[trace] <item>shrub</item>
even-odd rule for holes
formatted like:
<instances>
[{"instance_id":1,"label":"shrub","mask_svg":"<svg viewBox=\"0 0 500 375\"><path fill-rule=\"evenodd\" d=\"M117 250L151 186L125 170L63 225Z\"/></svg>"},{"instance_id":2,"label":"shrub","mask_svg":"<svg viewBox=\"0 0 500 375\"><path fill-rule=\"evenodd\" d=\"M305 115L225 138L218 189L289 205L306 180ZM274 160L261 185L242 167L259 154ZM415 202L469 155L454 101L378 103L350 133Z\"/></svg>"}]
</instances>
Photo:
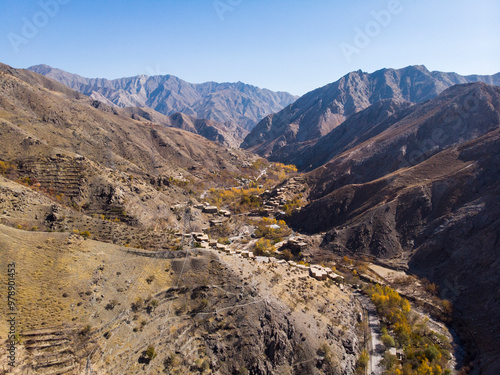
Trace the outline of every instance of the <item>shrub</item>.
<instances>
[{"instance_id":1,"label":"shrub","mask_svg":"<svg viewBox=\"0 0 500 375\"><path fill-rule=\"evenodd\" d=\"M148 347L145 353L145 357L150 361L156 358L157 354L155 350L154 346L148 346Z\"/></svg>"},{"instance_id":2,"label":"shrub","mask_svg":"<svg viewBox=\"0 0 500 375\"><path fill-rule=\"evenodd\" d=\"M179 356L174 353L171 353L165 358L163 363L165 368L167 371L164 372L169 373L170 373L169 369L179 366L182 362L182 361L179 357Z\"/></svg>"},{"instance_id":3,"label":"shrub","mask_svg":"<svg viewBox=\"0 0 500 375\"><path fill-rule=\"evenodd\" d=\"M233 211L237 212L241 212L248 211L251 209L259 208L261 206L262 202L261 203L261 198L255 195L247 193L243 193L240 199L239 204L238 206L233 207Z\"/></svg>"},{"instance_id":4,"label":"shrub","mask_svg":"<svg viewBox=\"0 0 500 375\"><path fill-rule=\"evenodd\" d=\"M227 245L231 244L231 241L226 237L222 237L220 238L219 238L217 242L221 244L223 244Z\"/></svg>"},{"instance_id":5,"label":"shrub","mask_svg":"<svg viewBox=\"0 0 500 375\"><path fill-rule=\"evenodd\" d=\"M254 247L254 251L255 255L260 256L269 256L275 253L275 248L271 241L267 239L261 238L256 243Z\"/></svg>"},{"instance_id":6,"label":"shrub","mask_svg":"<svg viewBox=\"0 0 500 375\"><path fill-rule=\"evenodd\" d=\"M430 294L437 297L439 290L438 286L434 283L431 283L428 279L424 279L423 282L424 287L426 291Z\"/></svg>"},{"instance_id":7,"label":"shrub","mask_svg":"<svg viewBox=\"0 0 500 375\"><path fill-rule=\"evenodd\" d=\"M289 249L284 249L286 250L283 250L282 254L282 258L288 261L293 259L293 255Z\"/></svg>"},{"instance_id":8,"label":"shrub","mask_svg":"<svg viewBox=\"0 0 500 375\"><path fill-rule=\"evenodd\" d=\"M111 300L105 307L106 310L113 310L114 308L118 303L119 302L115 300Z\"/></svg>"},{"instance_id":9,"label":"shrub","mask_svg":"<svg viewBox=\"0 0 500 375\"><path fill-rule=\"evenodd\" d=\"M7 164L5 162L1 161L0 162L0 174L2 174L2 175L6 173L7 169Z\"/></svg>"},{"instance_id":10,"label":"shrub","mask_svg":"<svg viewBox=\"0 0 500 375\"><path fill-rule=\"evenodd\" d=\"M323 357L325 357L331 350L329 345L327 345L329 344L325 342L321 344L317 351L317 355Z\"/></svg>"},{"instance_id":11,"label":"shrub","mask_svg":"<svg viewBox=\"0 0 500 375\"><path fill-rule=\"evenodd\" d=\"M331 348L327 342L325 342L318 348L317 353L319 356L324 357L324 363L332 370L338 367L336 362L334 353L332 352Z\"/></svg>"},{"instance_id":12,"label":"shrub","mask_svg":"<svg viewBox=\"0 0 500 375\"><path fill-rule=\"evenodd\" d=\"M257 221L253 223L256 227L255 234L256 237L263 237L270 240L278 240L291 234L291 229L287 226L286 222L282 220L278 220L271 218L263 217L261 221ZM280 227L277 229L273 228L272 225L277 225Z\"/></svg>"},{"instance_id":13,"label":"shrub","mask_svg":"<svg viewBox=\"0 0 500 375\"><path fill-rule=\"evenodd\" d=\"M391 335L386 334L382 335L381 340L383 343L387 348L393 347L396 345L394 340L395 339L390 336Z\"/></svg>"},{"instance_id":14,"label":"shrub","mask_svg":"<svg viewBox=\"0 0 500 375\"><path fill-rule=\"evenodd\" d=\"M395 366L398 361L397 357L393 355L388 352L385 352L384 355L383 359L381 360L381 364L388 370L390 370ZM422 374L426 374L424 371ZM432 372L428 373L431 374L432 374Z\"/></svg>"},{"instance_id":15,"label":"shrub","mask_svg":"<svg viewBox=\"0 0 500 375\"><path fill-rule=\"evenodd\" d=\"M342 259L342 263L347 266L351 266L353 265L353 261L347 256L344 256Z\"/></svg>"},{"instance_id":16,"label":"shrub","mask_svg":"<svg viewBox=\"0 0 500 375\"><path fill-rule=\"evenodd\" d=\"M440 306L442 309L442 314L441 319L445 321L451 321L451 320L453 313L453 306L451 302L447 300L441 300L440 302Z\"/></svg>"},{"instance_id":17,"label":"shrub","mask_svg":"<svg viewBox=\"0 0 500 375\"><path fill-rule=\"evenodd\" d=\"M434 345L431 345L424 350L424 354L427 359L432 362L433 361L441 356L440 350Z\"/></svg>"},{"instance_id":18,"label":"shrub","mask_svg":"<svg viewBox=\"0 0 500 375\"><path fill-rule=\"evenodd\" d=\"M202 299L200 302L200 303L197 310L200 311L204 310L207 306L209 301L206 299Z\"/></svg>"},{"instance_id":19,"label":"shrub","mask_svg":"<svg viewBox=\"0 0 500 375\"><path fill-rule=\"evenodd\" d=\"M295 197L291 200L286 202L283 208L287 217L290 217L294 211L302 206L302 202L300 198L299 197Z\"/></svg>"},{"instance_id":20,"label":"shrub","mask_svg":"<svg viewBox=\"0 0 500 375\"><path fill-rule=\"evenodd\" d=\"M283 277L279 274L277 273L273 275L270 281L271 281L272 286L273 285L277 284L281 279Z\"/></svg>"},{"instance_id":21,"label":"shrub","mask_svg":"<svg viewBox=\"0 0 500 375\"><path fill-rule=\"evenodd\" d=\"M201 365L199 369L200 369L201 372L205 372L209 370L210 369L210 365L207 360L204 360Z\"/></svg>"},{"instance_id":22,"label":"shrub","mask_svg":"<svg viewBox=\"0 0 500 375\"><path fill-rule=\"evenodd\" d=\"M19 345L22 344L23 341L19 333L15 333L14 337L14 341Z\"/></svg>"},{"instance_id":23,"label":"shrub","mask_svg":"<svg viewBox=\"0 0 500 375\"><path fill-rule=\"evenodd\" d=\"M368 354L366 350L363 350L358 359L356 365L356 374L364 374L365 372L365 370L368 364L369 358Z\"/></svg>"},{"instance_id":24,"label":"shrub","mask_svg":"<svg viewBox=\"0 0 500 375\"><path fill-rule=\"evenodd\" d=\"M81 335L85 336L89 334L91 330L91 326L90 325L86 325L80 332Z\"/></svg>"},{"instance_id":25,"label":"shrub","mask_svg":"<svg viewBox=\"0 0 500 375\"><path fill-rule=\"evenodd\" d=\"M144 303L143 299L139 297L136 301L131 304L131 307L132 311L136 312L142 308L144 304Z\"/></svg>"}]
</instances>

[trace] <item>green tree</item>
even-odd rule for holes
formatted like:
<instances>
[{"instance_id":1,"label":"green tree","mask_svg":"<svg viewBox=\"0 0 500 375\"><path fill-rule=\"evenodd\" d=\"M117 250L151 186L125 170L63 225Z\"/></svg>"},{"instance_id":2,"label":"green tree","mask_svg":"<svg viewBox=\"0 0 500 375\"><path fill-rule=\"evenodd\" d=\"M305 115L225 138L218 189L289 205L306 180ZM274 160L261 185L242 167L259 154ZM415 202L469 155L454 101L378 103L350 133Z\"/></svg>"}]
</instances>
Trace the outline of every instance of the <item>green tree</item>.
<instances>
[{"instance_id":1,"label":"green tree","mask_svg":"<svg viewBox=\"0 0 500 375\"><path fill-rule=\"evenodd\" d=\"M381 340L386 347L388 348L393 347L395 346L395 342L394 338L393 338L388 334L384 334L383 336L382 334Z\"/></svg>"}]
</instances>

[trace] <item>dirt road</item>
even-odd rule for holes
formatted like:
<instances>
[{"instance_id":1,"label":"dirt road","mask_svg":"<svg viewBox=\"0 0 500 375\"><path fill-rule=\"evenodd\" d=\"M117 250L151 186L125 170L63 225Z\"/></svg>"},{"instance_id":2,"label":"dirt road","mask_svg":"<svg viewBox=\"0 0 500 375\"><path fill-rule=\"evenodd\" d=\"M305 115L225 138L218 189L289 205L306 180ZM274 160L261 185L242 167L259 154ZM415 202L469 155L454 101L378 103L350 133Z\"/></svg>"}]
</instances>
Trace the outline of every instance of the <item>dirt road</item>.
<instances>
[{"instance_id":1,"label":"dirt road","mask_svg":"<svg viewBox=\"0 0 500 375\"><path fill-rule=\"evenodd\" d=\"M371 338L368 342L369 360L367 374L372 375L381 375L384 369L379 364L383 357L384 346L380 339L381 335L381 331L380 322L374 305L368 296L362 294L358 294L357 298L363 306L366 311Z\"/></svg>"}]
</instances>

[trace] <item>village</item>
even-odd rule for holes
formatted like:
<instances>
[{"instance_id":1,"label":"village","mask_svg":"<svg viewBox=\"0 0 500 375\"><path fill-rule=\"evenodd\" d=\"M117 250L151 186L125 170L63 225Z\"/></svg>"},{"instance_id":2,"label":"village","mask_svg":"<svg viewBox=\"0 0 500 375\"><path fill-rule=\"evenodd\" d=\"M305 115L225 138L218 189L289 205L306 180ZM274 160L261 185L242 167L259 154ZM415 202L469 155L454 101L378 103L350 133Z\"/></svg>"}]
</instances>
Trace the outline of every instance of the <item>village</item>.
<instances>
[{"instance_id":1,"label":"village","mask_svg":"<svg viewBox=\"0 0 500 375\"><path fill-rule=\"evenodd\" d=\"M303 272L308 272L310 276L318 280L325 280L329 279L338 284L343 289L343 283L344 277L335 273L331 268L316 264L307 265L290 260L280 259L273 256L257 256L250 249L250 244L243 245L235 241L230 244L223 244L212 238L207 233L201 232L191 232L182 234L178 233L186 241L192 241L193 247L197 248L217 251L222 254L238 256L261 263L273 263L287 265ZM277 248L283 247L289 249L294 249L298 251L305 251L308 245L301 236L292 236L287 239L276 244ZM211 206L204 204L198 204L193 207L199 209L206 214L217 215L223 218L228 218L232 216L230 210L219 209L215 206ZM216 226L222 223L222 219L216 218L212 218L210 221L211 226ZM269 226L280 228L275 223ZM281 253L277 250L277 254Z\"/></svg>"}]
</instances>

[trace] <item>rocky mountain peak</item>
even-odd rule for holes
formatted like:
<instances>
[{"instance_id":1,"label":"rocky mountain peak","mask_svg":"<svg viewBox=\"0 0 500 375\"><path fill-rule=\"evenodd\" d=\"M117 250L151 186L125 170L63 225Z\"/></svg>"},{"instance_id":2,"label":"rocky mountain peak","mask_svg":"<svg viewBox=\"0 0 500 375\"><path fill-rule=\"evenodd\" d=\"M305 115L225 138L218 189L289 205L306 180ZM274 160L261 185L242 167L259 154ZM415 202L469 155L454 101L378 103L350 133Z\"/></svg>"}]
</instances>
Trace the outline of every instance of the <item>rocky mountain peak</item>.
<instances>
[{"instance_id":1,"label":"rocky mountain peak","mask_svg":"<svg viewBox=\"0 0 500 375\"><path fill-rule=\"evenodd\" d=\"M434 98L446 89L455 84L482 81L492 84L500 85L500 74L489 76L461 76L455 73L431 72L423 65L416 65L398 69L381 69L370 74L358 70L347 74L337 81L307 93L292 104L277 113L262 120L250 133L242 143L242 147L274 160L285 162L280 151L284 146L296 146L307 141L310 147L322 137L329 133L353 115L384 99L392 99L414 103L420 103Z\"/></svg>"}]
</instances>

